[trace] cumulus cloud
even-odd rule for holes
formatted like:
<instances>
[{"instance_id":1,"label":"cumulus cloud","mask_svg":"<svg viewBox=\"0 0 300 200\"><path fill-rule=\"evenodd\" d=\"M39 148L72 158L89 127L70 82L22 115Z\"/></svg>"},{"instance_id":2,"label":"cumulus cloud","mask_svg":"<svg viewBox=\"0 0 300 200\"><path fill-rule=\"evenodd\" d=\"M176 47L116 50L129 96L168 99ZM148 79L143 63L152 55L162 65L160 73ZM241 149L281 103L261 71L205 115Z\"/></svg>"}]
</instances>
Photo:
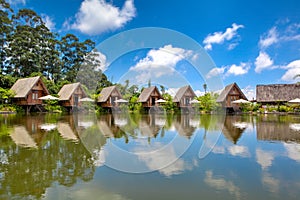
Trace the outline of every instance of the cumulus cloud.
<instances>
[{"instance_id":1,"label":"cumulus cloud","mask_svg":"<svg viewBox=\"0 0 300 200\"><path fill-rule=\"evenodd\" d=\"M223 74L225 70L225 67L217 68L216 67L212 69L206 74L206 78L208 79L213 77L218 76Z\"/></svg>"},{"instance_id":2,"label":"cumulus cloud","mask_svg":"<svg viewBox=\"0 0 300 200\"><path fill-rule=\"evenodd\" d=\"M132 66L129 70L137 72L139 73L137 77L136 76L137 82L138 82L142 83L152 78L157 78L161 77L165 75L169 75L175 72L175 68L177 63L182 60L193 56L193 52L191 50L187 50L180 48L173 47L172 45L167 45L158 49L153 49L148 52L146 57L138 61L136 65Z\"/></svg>"},{"instance_id":3,"label":"cumulus cloud","mask_svg":"<svg viewBox=\"0 0 300 200\"><path fill-rule=\"evenodd\" d=\"M242 75L248 73L248 72L250 68L250 64L248 63L242 63L244 62L240 63L240 65L232 64L234 65L229 66L227 71L226 74L227 75L236 75L234 76Z\"/></svg>"},{"instance_id":4,"label":"cumulus cloud","mask_svg":"<svg viewBox=\"0 0 300 200\"><path fill-rule=\"evenodd\" d=\"M255 63L255 72L259 73L264 70L267 69L273 69L277 67L273 66L274 62L266 52L260 51L259 56L256 58Z\"/></svg>"},{"instance_id":5,"label":"cumulus cloud","mask_svg":"<svg viewBox=\"0 0 300 200\"><path fill-rule=\"evenodd\" d=\"M52 20L54 19L49 16L45 14L41 14L41 16L47 28L51 31L55 30L55 25L56 25L54 21Z\"/></svg>"},{"instance_id":6,"label":"cumulus cloud","mask_svg":"<svg viewBox=\"0 0 300 200\"><path fill-rule=\"evenodd\" d=\"M215 32L212 34L210 34L204 39L203 43L205 44L204 48L207 50L212 50L212 44L221 44L225 42L223 41L228 41L233 39L234 37L238 35L237 32L237 30L244 27L243 25L238 25L234 23L233 22L232 27L227 28L225 32ZM231 45L230 44L229 49L233 49L236 45L236 42L235 45Z\"/></svg>"},{"instance_id":7,"label":"cumulus cloud","mask_svg":"<svg viewBox=\"0 0 300 200\"><path fill-rule=\"evenodd\" d=\"M295 143L284 143L284 147L285 147L289 158L298 162L300 162L300 145Z\"/></svg>"},{"instance_id":8,"label":"cumulus cloud","mask_svg":"<svg viewBox=\"0 0 300 200\"><path fill-rule=\"evenodd\" d=\"M230 146L228 149L229 153L233 156L248 157L250 157L250 154L248 148L245 146L233 145L235 146Z\"/></svg>"},{"instance_id":9,"label":"cumulus cloud","mask_svg":"<svg viewBox=\"0 0 300 200\"><path fill-rule=\"evenodd\" d=\"M262 169L264 170L272 166L272 162L273 162L275 156L274 156L272 152L268 152L261 149L257 149L256 152L256 160L259 165L261 165Z\"/></svg>"},{"instance_id":10,"label":"cumulus cloud","mask_svg":"<svg viewBox=\"0 0 300 200\"><path fill-rule=\"evenodd\" d=\"M246 86L246 87L241 89L242 91L249 100L256 99L256 89L253 87L249 85L250 86Z\"/></svg>"},{"instance_id":11,"label":"cumulus cloud","mask_svg":"<svg viewBox=\"0 0 300 200\"><path fill-rule=\"evenodd\" d=\"M283 76L281 78L282 80L287 81L295 81L296 77L295 76L300 74L300 60L296 60L292 62L287 65L288 66L283 66L282 68L287 70Z\"/></svg>"},{"instance_id":12,"label":"cumulus cloud","mask_svg":"<svg viewBox=\"0 0 300 200\"><path fill-rule=\"evenodd\" d=\"M279 39L278 40L278 35L276 27L274 27L270 29L267 34L263 35L260 39L259 44L261 48L266 48L272 45L273 44L277 43Z\"/></svg>"},{"instance_id":13,"label":"cumulus cloud","mask_svg":"<svg viewBox=\"0 0 300 200\"><path fill-rule=\"evenodd\" d=\"M100 34L107 31L112 31L122 27L128 22L132 20L136 15L136 9L134 5L134 0L126 0L122 8L118 8L111 3L107 2L104 0L85 0L81 3L81 7L75 17L75 22L70 24L70 20L67 20L64 25L66 28L78 30L85 34L92 35Z\"/></svg>"}]
</instances>

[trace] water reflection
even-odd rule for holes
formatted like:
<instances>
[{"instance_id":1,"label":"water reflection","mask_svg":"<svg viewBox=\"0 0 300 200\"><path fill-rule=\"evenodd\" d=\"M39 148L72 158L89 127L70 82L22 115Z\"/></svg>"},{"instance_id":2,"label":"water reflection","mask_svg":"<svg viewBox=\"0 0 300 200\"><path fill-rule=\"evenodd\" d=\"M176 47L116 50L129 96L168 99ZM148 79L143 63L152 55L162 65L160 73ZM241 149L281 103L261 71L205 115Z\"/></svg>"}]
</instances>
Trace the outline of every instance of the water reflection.
<instances>
[{"instance_id":1,"label":"water reflection","mask_svg":"<svg viewBox=\"0 0 300 200\"><path fill-rule=\"evenodd\" d=\"M216 115L151 115L124 114L120 113L111 115L49 115L27 116L0 116L0 199L57 199L61 198L84 199L106 198L111 199L149 199L165 197L171 199L182 199L184 196L189 199L194 199L201 196L211 199L219 197L225 199L295 199L299 196L300 176L297 172L300 168L300 132L298 128L300 121L300 116L288 116L268 115L248 116L244 115L223 117ZM104 166L116 165L126 167L133 164L134 168L142 168L145 172L152 171L156 172L137 175L121 173ZM201 145L214 146L212 152L203 159L198 159L198 153ZM156 185L159 189L148 197L149 189ZM129 152L132 157L123 156L120 151Z\"/></svg>"}]
</instances>

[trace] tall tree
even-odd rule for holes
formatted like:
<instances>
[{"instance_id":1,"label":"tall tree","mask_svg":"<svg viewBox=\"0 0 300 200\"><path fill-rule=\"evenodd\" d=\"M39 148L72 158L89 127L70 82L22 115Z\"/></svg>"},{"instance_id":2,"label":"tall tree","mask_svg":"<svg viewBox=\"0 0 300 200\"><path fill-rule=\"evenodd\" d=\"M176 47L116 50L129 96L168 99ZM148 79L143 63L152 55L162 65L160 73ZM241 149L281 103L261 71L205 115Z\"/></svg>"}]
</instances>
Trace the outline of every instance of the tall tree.
<instances>
[{"instance_id":1,"label":"tall tree","mask_svg":"<svg viewBox=\"0 0 300 200\"><path fill-rule=\"evenodd\" d=\"M72 82L76 80L77 73L78 73L80 68L84 61L85 56L93 50L95 46L95 43L90 40L87 40L83 42L80 42L78 38L75 35L71 34L67 34L66 36L62 37L59 46L59 50L61 54L62 66L62 73L65 79L70 81Z\"/></svg>"},{"instance_id":2,"label":"tall tree","mask_svg":"<svg viewBox=\"0 0 300 200\"><path fill-rule=\"evenodd\" d=\"M13 29L12 21L11 16L13 15L13 11L8 3L3 0L0 0L0 70L1 68L4 72L5 67L5 63L7 56L7 47L8 43L7 42L8 38L11 33Z\"/></svg>"},{"instance_id":3,"label":"tall tree","mask_svg":"<svg viewBox=\"0 0 300 200\"><path fill-rule=\"evenodd\" d=\"M206 95L207 88L207 84L205 83L204 82L203 87Z\"/></svg>"},{"instance_id":4,"label":"tall tree","mask_svg":"<svg viewBox=\"0 0 300 200\"><path fill-rule=\"evenodd\" d=\"M26 9L22 9L13 17L14 23L14 30L9 39L9 64L7 68L7 72L15 76L20 77L24 77L28 76L34 72L40 72L46 74L50 77L49 70L58 59L58 53L55 49L56 42L54 34L46 27L40 16L39 16L32 10Z\"/></svg>"}]
</instances>

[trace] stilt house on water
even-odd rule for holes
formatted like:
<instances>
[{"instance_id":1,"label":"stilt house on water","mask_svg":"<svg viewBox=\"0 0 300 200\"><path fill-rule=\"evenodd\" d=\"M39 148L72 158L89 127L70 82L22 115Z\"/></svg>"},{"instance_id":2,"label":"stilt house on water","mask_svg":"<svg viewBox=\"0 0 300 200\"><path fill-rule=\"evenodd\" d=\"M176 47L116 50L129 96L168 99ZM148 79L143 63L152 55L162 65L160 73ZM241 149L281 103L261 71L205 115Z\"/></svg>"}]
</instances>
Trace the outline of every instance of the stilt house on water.
<instances>
[{"instance_id":1,"label":"stilt house on water","mask_svg":"<svg viewBox=\"0 0 300 200\"><path fill-rule=\"evenodd\" d=\"M267 104L272 104L285 103L293 99L300 98L300 84L271 84L269 85L257 85L256 88L256 99L258 103Z\"/></svg>"},{"instance_id":2,"label":"stilt house on water","mask_svg":"<svg viewBox=\"0 0 300 200\"><path fill-rule=\"evenodd\" d=\"M30 112L33 108L39 111L43 111L42 102L39 98L43 96L49 95L49 93L47 89L40 76L35 76L37 77L25 78L17 80L13 86L11 88L12 91L14 91L15 95L12 99L13 103L20 106L24 107L26 110L26 112Z\"/></svg>"},{"instance_id":3,"label":"stilt house on water","mask_svg":"<svg viewBox=\"0 0 300 200\"><path fill-rule=\"evenodd\" d=\"M188 112L192 109L191 105L191 101L196 97L196 95L193 90L188 84L187 86L181 87L177 92L173 100L174 103L176 103L177 107L180 108L181 111L185 111Z\"/></svg>"},{"instance_id":4,"label":"stilt house on water","mask_svg":"<svg viewBox=\"0 0 300 200\"><path fill-rule=\"evenodd\" d=\"M156 106L156 102L157 100L162 98L162 97L157 87L155 86L151 86L153 87L146 88L142 91L139 97L138 102L141 102L143 107L148 111L150 108Z\"/></svg>"},{"instance_id":5,"label":"stilt house on water","mask_svg":"<svg viewBox=\"0 0 300 200\"><path fill-rule=\"evenodd\" d=\"M232 84L226 86L222 91L216 101L221 104L221 106L227 110L227 112L232 112L238 110L239 110L239 105L231 102L240 99L248 100L244 94L236 83L232 83Z\"/></svg>"},{"instance_id":6,"label":"stilt house on water","mask_svg":"<svg viewBox=\"0 0 300 200\"><path fill-rule=\"evenodd\" d=\"M58 94L59 96L59 101L61 105L65 107L70 111L71 111L80 107L80 99L83 98L87 97L87 95L83 89L80 83L79 82L77 83L67 84L63 86L60 90Z\"/></svg>"},{"instance_id":7,"label":"stilt house on water","mask_svg":"<svg viewBox=\"0 0 300 200\"><path fill-rule=\"evenodd\" d=\"M111 109L113 107L118 105L115 101L119 99L122 99L122 95L121 94L116 86L111 86L109 87L103 88L98 98L98 104L103 108L107 109Z\"/></svg>"}]
</instances>

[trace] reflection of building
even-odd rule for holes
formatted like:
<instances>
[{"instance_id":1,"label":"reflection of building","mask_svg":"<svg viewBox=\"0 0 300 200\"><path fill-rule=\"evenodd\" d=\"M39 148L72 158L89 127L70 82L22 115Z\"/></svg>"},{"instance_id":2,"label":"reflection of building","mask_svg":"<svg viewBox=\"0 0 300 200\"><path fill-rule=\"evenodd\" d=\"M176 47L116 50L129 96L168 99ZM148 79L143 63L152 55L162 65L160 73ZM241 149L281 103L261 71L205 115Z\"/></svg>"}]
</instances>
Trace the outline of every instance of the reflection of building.
<instances>
[{"instance_id":1,"label":"reflection of building","mask_svg":"<svg viewBox=\"0 0 300 200\"><path fill-rule=\"evenodd\" d=\"M60 90L58 94L59 96L59 100L60 104L70 110L71 110L80 106L80 99L83 98L87 97L87 95L83 89L80 83L73 83L71 84L67 84L63 86Z\"/></svg>"},{"instance_id":2,"label":"reflection of building","mask_svg":"<svg viewBox=\"0 0 300 200\"><path fill-rule=\"evenodd\" d=\"M150 115L143 116L138 123L138 127L140 132L142 136L152 137L156 137L158 134L160 130L160 127L157 125L156 120L155 114L148 114Z\"/></svg>"},{"instance_id":3,"label":"reflection of building","mask_svg":"<svg viewBox=\"0 0 300 200\"><path fill-rule=\"evenodd\" d=\"M31 137L29 133L24 126L15 126L10 134L10 136L15 143L19 146L35 148L37 148L37 145L33 138Z\"/></svg>"},{"instance_id":4,"label":"reflection of building","mask_svg":"<svg viewBox=\"0 0 300 200\"><path fill-rule=\"evenodd\" d=\"M196 124L194 120L194 119L191 118L191 115L178 115L175 121L174 120L174 125L179 135L184 136L190 138L193 134L195 131L197 127L193 126ZM199 120L198 123L199 125Z\"/></svg>"},{"instance_id":5,"label":"reflection of building","mask_svg":"<svg viewBox=\"0 0 300 200\"><path fill-rule=\"evenodd\" d=\"M236 124L240 123L241 125L241 117L239 116L226 116L224 123L224 125L222 131L223 135L229 140L235 144L236 144L239 139L242 135L246 128L245 126L239 126Z\"/></svg>"},{"instance_id":6,"label":"reflection of building","mask_svg":"<svg viewBox=\"0 0 300 200\"><path fill-rule=\"evenodd\" d=\"M46 87L41 78L42 77L36 76L38 77L25 78L17 80L13 86L12 86L11 90L14 91L15 95L12 99L13 103L25 107L27 112L31 112L30 111L33 107L39 110L39 111L43 111L41 106L42 102L39 98L43 96L49 95L49 93Z\"/></svg>"},{"instance_id":7,"label":"reflection of building","mask_svg":"<svg viewBox=\"0 0 300 200\"><path fill-rule=\"evenodd\" d=\"M238 104L235 104L231 102L239 99L243 99L247 100L246 96L244 94L236 83L234 83L229 85L228 85L223 89L221 93L217 99L217 102L221 104L222 107L227 109L229 111L237 110L239 106Z\"/></svg>"},{"instance_id":8,"label":"reflection of building","mask_svg":"<svg viewBox=\"0 0 300 200\"><path fill-rule=\"evenodd\" d=\"M162 98L162 97L157 87L155 86L151 86L153 87L146 88L142 91L139 97L138 102L141 102L143 107L147 110L151 109L150 108L155 106L157 100Z\"/></svg>"},{"instance_id":9,"label":"reflection of building","mask_svg":"<svg viewBox=\"0 0 300 200\"><path fill-rule=\"evenodd\" d=\"M280 141L284 141L286 142L291 141L295 142L300 143L300 131L296 130L291 127L289 123L276 121L258 121L256 125L257 133L257 139L260 140Z\"/></svg>"},{"instance_id":10,"label":"reflection of building","mask_svg":"<svg viewBox=\"0 0 300 200\"><path fill-rule=\"evenodd\" d=\"M193 90L188 84L187 86L181 87L177 92L174 98L173 102L175 102L177 106L178 107L183 111L189 111L189 108L191 108L191 102L196 96L196 95Z\"/></svg>"},{"instance_id":11,"label":"reflection of building","mask_svg":"<svg viewBox=\"0 0 300 200\"><path fill-rule=\"evenodd\" d=\"M101 107L109 109L116 105L117 105L115 101L122 98L122 96L120 92L119 91L116 86L112 86L104 88L103 88L99 96L98 101L98 105L99 103Z\"/></svg>"},{"instance_id":12,"label":"reflection of building","mask_svg":"<svg viewBox=\"0 0 300 200\"><path fill-rule=\"evenodd\" d=\"M76 142L78 141L78 138L75 132L71 127L69 123L59 122L57 125L57 129L61 136L66 140L70 140Z\"/></svg>"}]
</instances>

